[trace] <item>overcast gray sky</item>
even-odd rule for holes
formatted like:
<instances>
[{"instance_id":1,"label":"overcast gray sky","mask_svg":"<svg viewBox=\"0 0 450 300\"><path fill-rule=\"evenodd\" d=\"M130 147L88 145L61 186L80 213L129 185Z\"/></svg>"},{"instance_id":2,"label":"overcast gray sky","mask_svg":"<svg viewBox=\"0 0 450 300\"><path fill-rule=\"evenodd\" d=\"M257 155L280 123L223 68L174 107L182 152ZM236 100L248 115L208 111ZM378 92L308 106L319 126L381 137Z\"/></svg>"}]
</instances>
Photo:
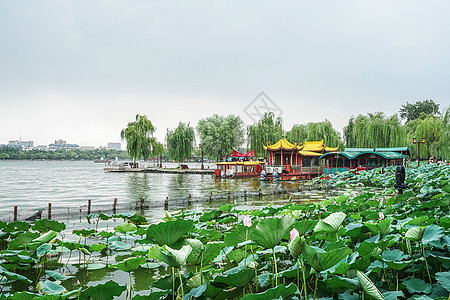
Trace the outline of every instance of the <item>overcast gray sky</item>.
<instances>
[{"instance_id":1,"label":"overcast gray sky","mask_svg":"<svg viewBox=\"0 0 450 300\"><path fill-rule=\"evenodd\" d=\"M37 1L0 0L0 144L16 139L34 140L36 144L48 144L59 138L81 145L101 146L109 142L120 141L120 130L138 114L146 114L157 128L156 137L163 141L167 128L175 128L180 120L196 126L198 120L215 114L239 114L247 125L253 121L243 111L263 90L282 111L285 129L291 129L292 124L330 120L340 132L352 115L381 111L389 115L396 113L402 104L431 98L445 107L450 104L450 34L449 1L238 1L197 1L41 0Z\"/></svg>"}]
</instances>

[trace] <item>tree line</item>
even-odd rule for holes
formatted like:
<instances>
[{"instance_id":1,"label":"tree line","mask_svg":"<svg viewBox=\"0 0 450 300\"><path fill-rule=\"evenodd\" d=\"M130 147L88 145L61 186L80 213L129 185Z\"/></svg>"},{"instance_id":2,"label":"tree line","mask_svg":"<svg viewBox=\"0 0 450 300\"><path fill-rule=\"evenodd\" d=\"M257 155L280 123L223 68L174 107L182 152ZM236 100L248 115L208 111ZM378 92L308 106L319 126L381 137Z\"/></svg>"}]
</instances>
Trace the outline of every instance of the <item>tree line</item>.
<instances>
[{"instance_id":1,"label":"tree line","mask_svg":"<svg viewBox=\"0 0 450 300\"><path fill-rule=\"evenodd\" d=\"M67 150L62 149L53 151L41 150L34 149L32 150L23 150L16 148L6 146L2 146L0 149L0 160L93 160L98 159L102 157L106 159L114 160L117 156L118 159L129 159L127 152L118 150L110 149L80 150L81 149Z\"/></svg>"},{"instance_id":2,"label":"tree line","mask_svg":"<svg viewBox=\"0 0 450 300\"><path fill-rule=\"evenodd\" d=\"M154 126L146 116L136 115L136 122L130 122L122 132L122 139L127 140L127 151L133 160L164 155L171 159L179 162L191 158L193 154L204 153L209 159L218 160L222 157L241 147L254 150L257 156L265 157L266 153L263 148L263 144L272 144L284 137L291 142L302 142L306 140L324 140L325 145L343 150L347 147L356 148L409 147L413 158L417 156L417 146L413 144L413 138L419 140L426 139L420 150L421 159L426 159L431 156L441 159L450 159L450 111L449 107L443 109L442 114L439 110L439 105L432 100L426 100L413 103L407 103L401 106L399 113L389 116L382 112L369 113L365 115L352 116L344 128L342 137L329 120L300 124L296 124L289 130L283 129L283 119L270 112L264 114L261 119L245 128L243 122L239 116L233 115L223 116L215 114L200 120L195 128L188 123L180 123L176 128L167 130L164 144L157 142L153 136Z\"/></svg>"}]
</instances>

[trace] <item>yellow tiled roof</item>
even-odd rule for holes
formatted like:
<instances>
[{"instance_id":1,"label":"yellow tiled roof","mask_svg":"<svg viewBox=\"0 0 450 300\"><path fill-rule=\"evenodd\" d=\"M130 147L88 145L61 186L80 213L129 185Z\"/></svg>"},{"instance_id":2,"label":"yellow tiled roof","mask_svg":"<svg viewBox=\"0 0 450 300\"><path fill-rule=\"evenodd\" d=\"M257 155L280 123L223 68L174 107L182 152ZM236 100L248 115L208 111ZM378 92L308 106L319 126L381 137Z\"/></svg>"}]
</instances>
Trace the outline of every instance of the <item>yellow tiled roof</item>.
<instances>
[{"instance_id":1,"label":"yellow tiled roof","mask_svg":"<svg viewBox=\"0 0 450 300\"><path fill-rule=\"evenodd\" d=\"M290 142L283 138L276 143L272 145L264 145L263 143L263 146L265 150L276 151L280 149L286 150L290 150L291 151L297 149L297 143L292 144Z\"/></svg>"},{"instance_id":2,"label":"yellow tiled roof","mask_svg":"<svg viewBox=\"0 0 450 300\"><path fill-rule=\"evenodd\" d=\"M330 152L337 151L339 147L326 147L323 142L323 140L319 141L307 141L307 139L303 145L299 147L299 154L307 156L316 156L318 155L306 154L307 152L312 153L324 154L326 152Z\"/></svg>"},{"instance_id":3,"label":"yellow tiled roof","mask_svg":"<svg viewBox=\"0 0 450 300\"><path fill-rule=\"evenodd\" d=\"M323 155L322 153L309 151L302 150L301 149L298 153L303 156L319 156Z\"/></svg>"}]
</instances>

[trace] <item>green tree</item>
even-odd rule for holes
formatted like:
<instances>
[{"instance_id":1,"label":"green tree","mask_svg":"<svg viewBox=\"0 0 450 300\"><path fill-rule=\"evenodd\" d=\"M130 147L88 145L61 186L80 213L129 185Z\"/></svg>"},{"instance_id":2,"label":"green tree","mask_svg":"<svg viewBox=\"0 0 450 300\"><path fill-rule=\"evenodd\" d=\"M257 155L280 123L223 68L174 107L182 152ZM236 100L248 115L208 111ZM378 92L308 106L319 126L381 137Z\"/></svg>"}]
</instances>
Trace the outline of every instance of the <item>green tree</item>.
<instances>
[{"instance_id":1,"label":"green tree","mask_svg":"<svg viewBox=\"0 0 450 300\"><path fill-rule=\"evenodd\" d=\"M418 151L418 147L412 143L413 138L417 138L417 140L422 140L420 139L425 138L425 143L420 145L420 159L427 159L433 155L434 150L436 147L435 141L439 140L443 131L443 121L441 118L431 115L425 115L418 119L417 119L412 122L414 126L409 127L410 131L408 132L408 136L409 146L411 150L412 157L417 157Z\"/></svg>"},{"instance_id":2,"label":"green tree","mask_svg":"<svg viewBox=\"0 0 450 300\"><path fill-rule=\"evenodd\" d=\"M281 117L275 117L274 112L268 112L256 123L247 127L248 145L250 149L254 150L257 156L266 157L268 153L263 149L263 144L267 144L271 145L277 142L282 138L284 133L282 125L282 121Z\"/></svg>"},{"instance_id":3,"label":"green tree","mask_svg":"<svg viewBox=\"0 0 450 300\"><path fill-rule=\"evenodd\" d=\"M346 147L376 148L377 147L398 147L407 145L406 136L406 131L395 113L392 117L387 117L383 112L377 112L373 114L369 113L368 115L358 115L355 119L352 115L347 125L344 128L344 136Z\"/></svg>"},{"instance_id":4,"label":"green tree","mask_svg":"<svg viewBox=\"0 0 450 300\"><path fill-rule=\"evenodd\" d=\"M329 120L325 119L324 121L320 122L312 122L304 124L297 124L293 126L291 130L286 133L287 139L292 142L299 142L307 140L310 141L319 141L323 139L326 146L333 147L339 146L341 150L344 145L341 139L339 134L333 127Z\"/></svg>"},{"instance_id":5,"label":"green tree","mask_svg":"<svg viewBox=\"0 0 450 300\"><path fill-rule=\"evenodd\" d=\"M406 123L407 123L420 117L421 114L423 113L427 115L439 115L439 104L436 104L433 100L429 99L430 100L418 101L413 104L406 102L406 104L402 105L399 110L399 114L402 119L406 119Z\"/></svg>"},{"instance_id":6,"label":"green tree","mask_svg":"<svg viewBox=\"0 0 450 300\"><path fill-rule=\"evenodd\" d=\"M134 162L142 157L146 160L148 158L153 154L153 150L156 143L156 139L152 136L155 130L154 126L149 119L144 115L136 114L136 121L128 123L127 127L121 131L121 136L122 140L126 140L127 144L127 151L130 156Z\"/></svg>"},{"instance_id":7,"label":"green tree","mask_svg":"<svg viewBox=\"0 0 450 300\"><path fill-rule=\"evenodd\" d=\"M202 119L198 122L197 129L202 147L205 155L212 159L216 159L219 160L221 156L225 156L232 152L232 150L241 145L244 141L244 134L243 123L240 117L234 115L222 116L215 114L211 117Z\"/></svg>"},{"instance_id":8,"label":"green tree","mask_svg":"<svg viewBox=\"0 0 450 300\"><path fill-rule=\"evenodd\" d=\"M167 132L166 139L169 157L177 162L181 162L185 159L190 159L192 155L194 149L195 139L195 135L194 130L189 124L185 124L180 122L177 128L173 131L169 130Z\"/></svg>"},{"instance_id":9,"label":"green tree","mask_svg":"<svg viewBox=\"0 0 450 300\"><path fill-rule=\"evenodd\" d=\"M437 141L435 145L435 152L436 158L450 160L450 106L445 109L444 110L441 116L441 122L442 129L441 134Z\"/></svg>"}]
</instances>

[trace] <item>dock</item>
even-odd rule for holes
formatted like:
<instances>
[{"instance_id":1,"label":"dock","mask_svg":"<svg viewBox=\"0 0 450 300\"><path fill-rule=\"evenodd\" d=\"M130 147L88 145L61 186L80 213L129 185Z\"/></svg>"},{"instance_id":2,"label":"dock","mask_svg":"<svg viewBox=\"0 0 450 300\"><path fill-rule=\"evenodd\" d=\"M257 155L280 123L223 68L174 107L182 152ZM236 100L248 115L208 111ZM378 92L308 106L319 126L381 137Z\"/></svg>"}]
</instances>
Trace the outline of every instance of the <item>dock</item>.
<instances>
[{"instance_id":1,"label":"dock","mask_svg":"<svg viewBox=\"0 0 450 300\"><path fill-rule=\"evenodd\" d=\"M191 174L210 175L214 175L214 169L207 169L203 170L199 169L190 169L168 168L150 167L140 168L142 167L134 168L118 166L108 166L104 168L104 172L116 172L121 173L125 172L138 173L158 173L181 174Z\"/></svg>"}]
</instances>

